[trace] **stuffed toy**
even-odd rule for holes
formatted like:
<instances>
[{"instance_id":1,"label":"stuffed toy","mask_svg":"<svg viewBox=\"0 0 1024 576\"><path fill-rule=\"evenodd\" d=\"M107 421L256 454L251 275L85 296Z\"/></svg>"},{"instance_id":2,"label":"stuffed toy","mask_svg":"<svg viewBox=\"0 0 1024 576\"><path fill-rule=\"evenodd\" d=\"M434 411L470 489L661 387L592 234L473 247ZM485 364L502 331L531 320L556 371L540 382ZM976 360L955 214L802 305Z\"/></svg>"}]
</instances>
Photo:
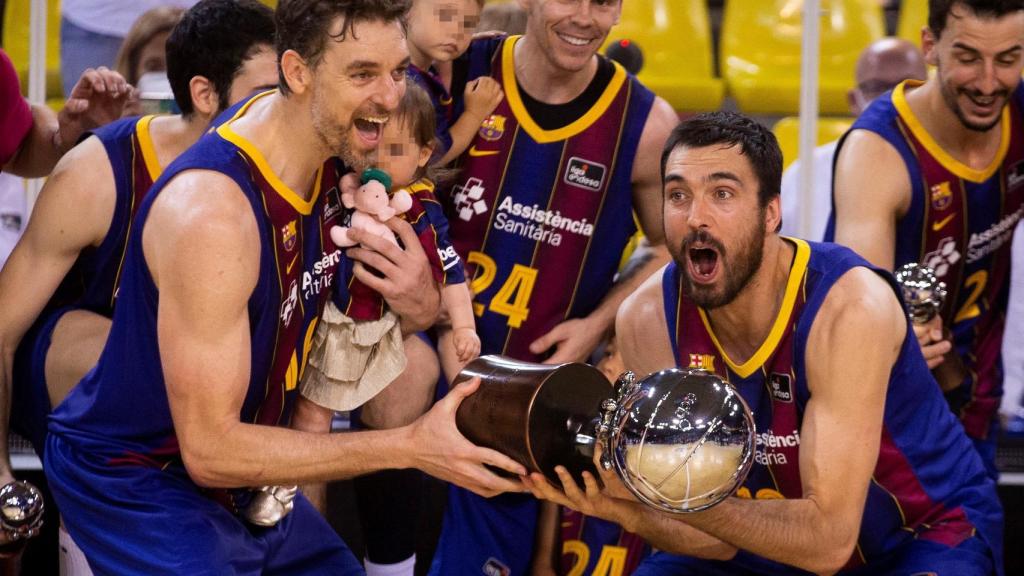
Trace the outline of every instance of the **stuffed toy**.
<instances>
[{"instance_id":1,"label":"stuffed toy","mask_svg":"<svg viewBox=\"0 0 1024 576\"><path fill-rule=\"evenodd\" d=\"M353 186L346 186L343 179L341 201L346 208L353 209L349 227L337 226L332 227L330 235L335 244L340 247L349 247L358 244L348 236L350 229L361 229L388 239L397 245L397 240L393 232L384 222L396 215L406 212L412 205L411 195L405 189L400 189L390 196L388 192L391 186L391 178L386 172L375 168L368 168L363 173L361 179L362 185L357 188Z\"/></svg>"}]
</instances>

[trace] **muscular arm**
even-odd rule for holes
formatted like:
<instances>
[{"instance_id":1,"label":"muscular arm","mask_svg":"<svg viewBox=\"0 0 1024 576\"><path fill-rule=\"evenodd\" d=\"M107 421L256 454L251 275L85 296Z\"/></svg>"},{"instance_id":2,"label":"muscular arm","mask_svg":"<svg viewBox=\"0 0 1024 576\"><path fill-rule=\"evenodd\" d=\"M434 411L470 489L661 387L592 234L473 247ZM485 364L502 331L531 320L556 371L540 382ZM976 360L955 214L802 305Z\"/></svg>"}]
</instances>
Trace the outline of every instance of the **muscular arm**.
<instances>
[{"instance_id":1,"label":"muscular arm","mask_svg":"<svg viewBox=\"0 0 1024 576\"><path fill-rule=\"evenodd\" d=\"M911 186L905 165L896 150L882 138L873 132L858 129L848 136L838 154L834 179L835 242L849 247L877 266L890 270L894 267L897 222L910 206Z\"/></svg>"},{"instance_id":2,"label":"muscular arm","mask_svg":"<svg viewBox=\"0 0 1024 576\"><path fill-rule=\"evenodd\" d=\"M523 468L498 453L472 446L454 430L454 410L473 387L458 388L413 425L391 430L332 435L311 433L239 422L239 414L249 381L251 346L247 302L259 276L259 238L253 213L236 184L225 176L209 172L186 172L170 182L153 206L143 232L145 259L159 290L158 339L170 407L184 462L192 479L200 485L226 487L314 482L350 477L382 469L414 467L488 495L518 486L492 475L478 462L485 461L518 474Z\"/></svg>"},{"instance_id":3,"label":"muscular arm","mask_svg":"<svg viewBox=\"0 0 1024 576\"><path fill-rule=\"evenodd\" d=\"M646 247L635 252L597 308L585 318L569 320L558 325L552 331L533 342L530 347L531 352L539 354L553 346L557 346L557 350L546 362L553 363L584 360L614 324L617 311L625 298L656 270L668 262L669 256L664 244L662 217L662 188L660 176L660 160L662 148L669 134L678 122L678 116L667 102L657 97L644 126L633 167L632 180L635 212L648 243Z\"/></svg>"},{"instance_id":4,"label":"muscular arm","mask_svg":"<svg viewBox=\"0 0 1024 576\"><path fill-rule=\"evenodd\" d=\"M0 481L11 477L7 442L14 354L24 335L53 295L83 249L101 242L110 226L115 202L113 175L104 147L96 138L91 138L62 159L40 193L24 235L0 272Z\"/></svg>"},{"instance_id":5,"label":"muscular arm","mask_svg":"<svg viewBox=\"0 0 1024 576\"><path fill-rule=\"evenodd\" d=\"M878 457L885 397L889 376L907 329L897 298L885 281L866 269L860 267L847 272L832 289L819 312L809 335L806 358L807 379L810 395L800 432L800 473L804 498L788 500L755 500L731 498L706 511L686 516L683 521L735 546L783 563L816 572L833 573L846 564L856 545L869 482Z\"/></svg>"}]
</instances>

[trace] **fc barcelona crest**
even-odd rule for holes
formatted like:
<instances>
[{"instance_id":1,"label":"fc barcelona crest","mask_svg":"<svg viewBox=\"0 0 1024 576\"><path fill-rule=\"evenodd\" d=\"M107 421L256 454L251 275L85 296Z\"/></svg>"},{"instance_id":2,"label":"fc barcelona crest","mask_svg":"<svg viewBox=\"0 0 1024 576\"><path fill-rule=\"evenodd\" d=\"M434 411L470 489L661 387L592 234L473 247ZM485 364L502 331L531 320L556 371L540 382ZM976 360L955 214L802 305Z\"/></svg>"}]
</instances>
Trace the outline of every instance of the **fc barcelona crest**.
<instances>
[{"instance_id":1,"label":"fc barcelona crest","mask_svg":"<svg viewBox=\"0 0 1024 576\"><path fill-rule=\"evenodd\" d=\"M478 133L484 140L491 141L499 140L504 135L507 118L501 115L492 114L482 123Z\"/></svg>"},{"instance_id":2,"label":"fc barcelona crest","mask_svg":"<svg viewBox=\"0 0 1024 576\"><path fill-rule=\"evenodd\" d=\"M930 190L931 194L931 203L934 210L944 210L949 207L952 201L952 192L950 187L950 183L947 181L936 185L932 186Z\"/></svg>"},{"instance_id":3,"label":"fc barcelona crest","mask_svg":"<svg viewBox=\"0 0 1024 576\"><path fill-rule=\"evenodd\" d=\"M297 220L293 220L281 228L282 243L286 251L290 251L293 250L296 244L297 236L296 226Z\"/></svg>"},{"instance_id":4,"label":"fc barcelona crest","mask_svg":"<svg viewBox=\"0 0 1024 576\"><path fill-rule=\"evenodd\" d=\"M705 370L709 372L714 372L714 366L715 356L713 355L707 354L689 353L689 363L688 368L696 368Z\"/></svg>"}]
</instances>

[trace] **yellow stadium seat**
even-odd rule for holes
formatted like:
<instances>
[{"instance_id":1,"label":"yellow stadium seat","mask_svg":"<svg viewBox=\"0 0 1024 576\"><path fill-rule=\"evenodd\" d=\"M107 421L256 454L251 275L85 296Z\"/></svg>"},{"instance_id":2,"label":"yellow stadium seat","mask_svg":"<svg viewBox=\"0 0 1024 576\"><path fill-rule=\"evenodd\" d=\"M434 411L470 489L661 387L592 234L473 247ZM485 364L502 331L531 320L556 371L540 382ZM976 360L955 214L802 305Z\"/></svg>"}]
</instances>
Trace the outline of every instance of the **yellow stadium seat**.
<instances>
[{"instance_id":1,"label":"yellow stadium seat","mask_svg":"<svg viewBox=\"0 0 1024 576\"><path fill-rule=\"evenodd\" d=\"M784 170L798 158L799 152L799 117L785 117L778 121L774 126L772 130L778 140L783 156ZM817 129L817 146L839 139L852 125L854 118L826 118L818 118Z\"/></svg>"},{"instance_id":2,"label":"yellow stadium seat","mask_svg":"<svg viewBox=\"0 0 1024 576\"><path fill-rule=\"evenodd\" d=\"M920 48L921 46L921 31L923 27L927 25L928 13L928 0L902 0L899 15L897 27L897 36L913 43Z\"/></svg>"},{"instance_id":3,"label":"yellow stadium seat","mask_svg":"<svg viewBox=\"0 0 1024 576\"><path fill-rule=\"evenodd\" d=\"M641 48L643 56L643 65L638 77L643 84L670 103L678 111L710 111L718 109L724 96L724 83L713 75L713 57L709 18L705 0L630 0L623 2L620 22L611 32L604 47L621 40L628 40Z\"/></svg>"},{"instance_id":4,"label":"yellow stadium seat","mask_svg":"<svg viewBox=\"0 0 1024 576\"><path fill-rule=\"evenodd\" d=\"M725 3L720 48L722 72L729 91L743 112L765 114L794 114L798 112L799 98L803 0L729 0ZM819 88L819 109L822 114L835 115L848 113L846 93L854 84L855 63L862 49L884 35L884 20L879 0L821 0Z\"/></svg>"},{"instance_id":5,"label":"yellow stadium seat","mask_svg":"<svg viewBox=\"0 0 1024 576\"><path fill-rule=\"evenodd\" d=\"M27 94L30 45L30 17L32 0L6 0L3 17L3 48L11 59L19 76L23 94ZM46 79L46 99L63 99L63 94L60 72L60 0L47 0Z\"/></svg>"}]
</instances>

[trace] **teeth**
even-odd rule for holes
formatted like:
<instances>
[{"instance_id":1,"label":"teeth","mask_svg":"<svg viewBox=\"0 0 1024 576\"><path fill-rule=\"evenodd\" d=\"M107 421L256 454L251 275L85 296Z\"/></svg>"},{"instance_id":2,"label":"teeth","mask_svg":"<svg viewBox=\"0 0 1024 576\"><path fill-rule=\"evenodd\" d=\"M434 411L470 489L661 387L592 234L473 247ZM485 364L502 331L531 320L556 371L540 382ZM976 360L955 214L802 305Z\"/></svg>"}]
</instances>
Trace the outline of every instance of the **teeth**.
<instances>
[{"instance_id":1,"label":"teeth","mask_svg":"<svg viewBox=\"0 0 1024 576\"><path fill-rule=\"evenodd\" d=\"M388 116L364 116L359 119L369 122L379 124L385 124L388 120Z\"/></svg>"},{"instance_id":2,"label":"teeth","mask_svg":"<svg viewBox=\"0 0 1024 576\"><path fill-rule=\"evenodd\" d=\"M563 40L573 45L578 46L582 46L586 45L590 43L590 39L581 38L567 35L559 33L558 36Z\"/></svg>"}]
</instances>

